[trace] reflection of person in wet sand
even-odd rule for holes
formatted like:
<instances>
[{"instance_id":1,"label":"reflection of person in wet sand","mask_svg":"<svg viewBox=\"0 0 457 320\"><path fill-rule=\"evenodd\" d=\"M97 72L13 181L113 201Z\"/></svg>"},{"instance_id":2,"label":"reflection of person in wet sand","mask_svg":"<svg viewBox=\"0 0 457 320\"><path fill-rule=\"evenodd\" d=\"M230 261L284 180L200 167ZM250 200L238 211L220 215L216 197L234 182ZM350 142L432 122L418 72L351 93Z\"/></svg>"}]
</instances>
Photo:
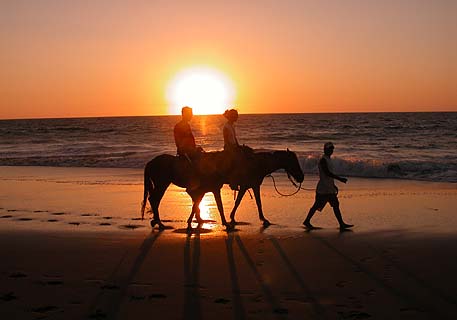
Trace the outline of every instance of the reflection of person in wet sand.
<instances>
[{"instance_id":1,"label":"reflection of person in wet sand","mask_svg":"<svg viewBox=\"0 0 457 320\"><path fill-rule=\"evenodd\" d=\"M324 154L321 158L318 165L320 179L317 185L315 201L303 223L303 225L308 229L316 228L310 223L311 219L317 210L322 211L327 202L332 206L335 216L339 223L341 229L346 229L354 226L351 224L346 224L343 220L339 207L339 203L337 195L338 193L338 189L334 183L334 178L346 184L347 179L334 174L331 156L334 150L334 145L330 142L324 143Z\"/></svg>"}]
</instances>

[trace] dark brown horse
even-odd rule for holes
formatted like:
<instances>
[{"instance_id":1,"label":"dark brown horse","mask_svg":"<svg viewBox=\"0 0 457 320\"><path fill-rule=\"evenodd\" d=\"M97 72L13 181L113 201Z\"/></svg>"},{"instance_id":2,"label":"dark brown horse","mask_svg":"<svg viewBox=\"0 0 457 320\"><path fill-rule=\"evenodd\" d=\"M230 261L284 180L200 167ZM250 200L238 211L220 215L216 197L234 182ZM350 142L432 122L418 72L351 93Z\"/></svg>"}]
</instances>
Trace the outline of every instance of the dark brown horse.
<instances>
[{"instance_id":1,"label":"dark brown horse","mask_svg":"<svg viewBox=\"0 0 457 320\"><path fill-rule=\"evenodd\" d=\"M230 223L232 226L236 224L235 215L237 209L244 195L248 189L252 188L253 190L258 210L259 218L263 223L264 226L269 226L270 222L264 217L260 194L260 187L265 177L275 171L280 169L284 169L288 175L293 177L299 183L303 182L304 176L295 153L290 151L286 151L262 152L254 153L249 161L244 174L240 175L242 177L239 182L240 188L239 192L235 201L235 205L230 214L231 221Z\"/></svg>"},{"instance_id":2,"label":"dark brown horse","mask_svg":"<svg viewBox=\"0 0 457 320\"><path fill-rule=\"evenodd\" d=\"M203 153L199 161L194 164L197 168L193 168L187 159L165 154L156 157L146 164L144 172L144 194L141 211L143 217L147 200L149 200L153 214L153 218L150 223L153 228L157 224L160 229L165 228L160 219L159 210L160 201L171 183L186 189L193 202L191 213L187 221L189 230L194 214L199 223L203 222L200 216L199 204L206 192L213 192L221 218L222 224L228 229L233 228L235 221L234 216L244 194L249 188L253 189L259 211L259 217L266 226L270 224L263 216L260 197L260 186L265 176L279 169L284 169L299 182L303 182L303 175L295 153L288 151L262 152L256 153L242 158L243 160L237 163L236 175L239 179L238 183L241 187L231 214L232 223L227 223L224 213L220 191L224 183L228 183L229 174L234 173L233 160L227 152L213 152ZM196 183L197 187L189 188Z\"/></svg>"},{"instance_id":3,"label":"dark brown horse","mask_svg":"<svg viewBox=\"0 0 457 320\"><path fill-rule=\"evenodd\" d=\"M207 152L201 154L200 159L191 163L185 157L178 157L166 154L157 156L146 164L144 172L144 196L141 211L143 217L147 200L149 200L154 218L150 221L152 228L157 224L160 230L166 228L161 221L159 213L159 208L160 202L165 192L171 183L186 189L186 191L192 199L193 204L191 213L187 222L189 230L194 214L200 225L201 221L199 205L206 192L212 192L214 196L221 218L222 224L228 228L232 228L227 222L225 218L221 197L220 190L227 179L227 174L230 168L230 159L225 152Z\"/></svg>"}]
</instances>

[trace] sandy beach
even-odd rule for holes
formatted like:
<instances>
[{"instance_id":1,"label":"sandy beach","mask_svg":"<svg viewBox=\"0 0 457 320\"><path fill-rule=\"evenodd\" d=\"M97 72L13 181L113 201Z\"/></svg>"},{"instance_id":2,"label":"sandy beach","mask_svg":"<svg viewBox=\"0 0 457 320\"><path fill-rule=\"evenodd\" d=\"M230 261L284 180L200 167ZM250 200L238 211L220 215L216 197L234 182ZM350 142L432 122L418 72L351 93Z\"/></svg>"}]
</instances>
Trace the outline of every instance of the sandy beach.
<instances>
[{"instance_id":1,"label":"sandy beach","mask_svg":"<svg viewBox=\"0 0 457 320\"><path fill-rule=\"evenodd\" d=\"M346 221L355 224L353 231L340 232L330 207L317 214L312 223L323 228L308 232L300 226L314 197L314 191L304 190L292 197L282 197L276 194L271 180L265 180L262 192L265 215L274 225L263 229L257 217L255 202L247 194L236 217L240 223L234 232L226 233L222 227L212 195L207 195L202 203L202 216L209 221L201 229L186 234L185 224L190 208L190 200L180 188L170 187L160 207L163 222L173 228L162 232L151 230L147 220L141 222L139 210L142 193L142 171L134 169L61 168L43 167L0 167L0 319L127 319L154 317L165 319L403 319L453 319L457 313L457 261L455 257L457 246L457 218L455 214L457 188L455 184L399 180L350 178L348 184L340 187L341 210ZM233 205L233 193L225 186L222 193L227 218ZM290 193L295 190L279 172L276 183L282 192ZM306 177L302 187L313 190L317 177Z\"/></svg>"}]
</instances>

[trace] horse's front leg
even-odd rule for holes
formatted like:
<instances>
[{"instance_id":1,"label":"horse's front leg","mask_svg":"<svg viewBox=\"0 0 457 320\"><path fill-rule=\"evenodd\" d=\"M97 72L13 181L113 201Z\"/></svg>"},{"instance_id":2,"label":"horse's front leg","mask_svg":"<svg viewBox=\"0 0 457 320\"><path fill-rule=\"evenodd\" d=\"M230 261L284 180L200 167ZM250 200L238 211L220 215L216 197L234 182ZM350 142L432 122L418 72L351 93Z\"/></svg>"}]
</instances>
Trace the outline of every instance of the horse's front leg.
<instances>
[{"instance_id":1,"label":"horse's front leg","mask_svg":"<svg viewBox=\"0 0 457 320\"><path fill-rule=\"evenodd\" d=\"M223 225L228 229L226 230L230 229L230 225L227 222L225 218L224 210L221 197L220 190L221 189L217 189L217 190L213 192L214 197L221 217L221 221Z\"/></svg>"},{"instance_id":2,"label":"horse's front leg","mask_svg":"<svg viewBox=\"0 0 457 320\"><path fill-rule=\"evenodd\" d=\"M197 221L200 226L202 222L202 220L200 214L200 210L199 205L204 195L205 194L195 194L191 195L193 201L192 210L190 215L187 221L187 230L192 230L192 221L195 214Z\"/></svg>"},{"instance_id":3,"label":"horse's front leg","mask_svg":"<svg viewBox=\"0 0 457 320\"><path fill-rule=\"evenodd\" d=\"M235 214L240 204L243 197L247 190L247 188L242 186L241 186L240 190L235 201L235 204L231 212L230 217L231 221L230 223L232 226L236 224L235 218Z\"/></svg>"},{"instance_id":4,"label":"horse's front leg","mask_svg":"<svg viewBox=\"0 0 457 320\"><path fill-rule=\"evenodd\" d=\"M263 226L267 227L268 226L271 224L264 216L263 212L262 207L260 192L260 185L253 187L254 194L258 210L259 215L259 219L263 222Z\"/></svg>"}]
</instances>

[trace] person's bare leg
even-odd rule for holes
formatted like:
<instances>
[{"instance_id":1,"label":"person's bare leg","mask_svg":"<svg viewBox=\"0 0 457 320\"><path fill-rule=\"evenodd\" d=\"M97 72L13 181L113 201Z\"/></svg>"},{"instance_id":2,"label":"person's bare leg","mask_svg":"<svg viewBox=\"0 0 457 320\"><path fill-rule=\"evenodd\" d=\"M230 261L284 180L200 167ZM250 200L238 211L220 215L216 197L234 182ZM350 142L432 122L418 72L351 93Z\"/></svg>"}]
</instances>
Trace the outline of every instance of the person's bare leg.
<instances>
[{"instance_id":1,"label":"person's bare leg","mask_svg":"<svg viewBox=\"0 0 457 320\"><path fill-rule=\"evenodd\" d=\"M340 226L340 229L345 229L353 227L355 225L350 224L346 224L343 220L339 207L333 207L333 210L336 218Z\"/></svg>"},{"instance_id":2,"label":"person's bare leg","mask_svg":"<svg viewBox=\"0 0 457 320\"><path fill-rule=\"evenodd\" d=\"M317 209L315 205L315 203L310 209L306 218L303 222L303 224L307 229L311 229L315 228L310 222Z\"/></svg>"}]
</instances>

